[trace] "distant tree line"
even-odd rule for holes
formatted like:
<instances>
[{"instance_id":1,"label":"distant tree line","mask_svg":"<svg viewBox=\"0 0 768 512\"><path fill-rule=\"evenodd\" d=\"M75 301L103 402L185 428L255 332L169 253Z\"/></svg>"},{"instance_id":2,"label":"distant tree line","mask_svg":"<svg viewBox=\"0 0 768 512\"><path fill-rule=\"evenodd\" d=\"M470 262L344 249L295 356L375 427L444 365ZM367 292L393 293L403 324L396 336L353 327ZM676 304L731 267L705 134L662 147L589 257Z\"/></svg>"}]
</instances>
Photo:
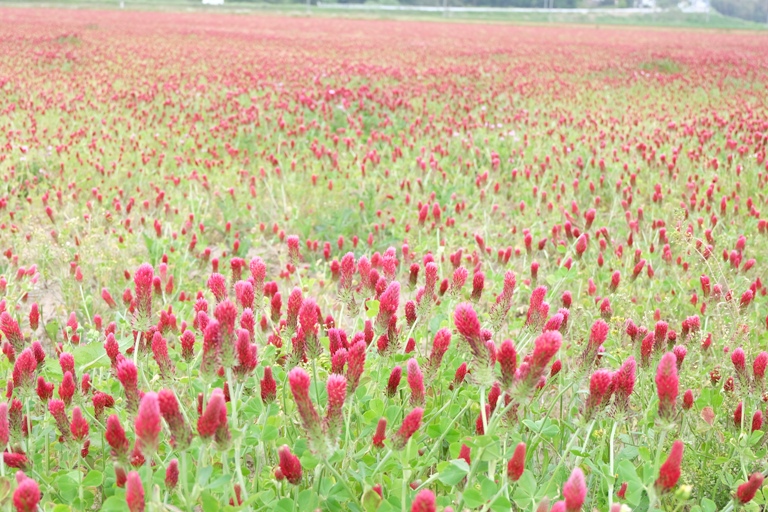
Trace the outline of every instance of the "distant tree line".
<instances>
[{"instance_id":1,"label":"distant tree line","mask_svg":"<svg viewBox=\"0 0 768 512\"><path fill-rule=\"evenodd\" d=\"M731 16L762 23L768 22L768 0L711 0L711 6L719 12L727 16Z\"/></svg>"}]
</instances>

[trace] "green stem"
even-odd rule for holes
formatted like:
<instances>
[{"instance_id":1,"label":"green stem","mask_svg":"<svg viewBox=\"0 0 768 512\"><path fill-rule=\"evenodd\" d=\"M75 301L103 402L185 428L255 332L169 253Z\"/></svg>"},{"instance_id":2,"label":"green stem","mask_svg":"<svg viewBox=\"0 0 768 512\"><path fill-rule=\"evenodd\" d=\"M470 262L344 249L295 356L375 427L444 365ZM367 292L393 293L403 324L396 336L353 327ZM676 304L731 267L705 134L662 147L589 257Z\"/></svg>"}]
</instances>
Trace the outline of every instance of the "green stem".
<instances>
[{"instance_id":1,"label":"green stem","mask_svg":"<svg viewBox=\"0 0 768 512\"><path fill-rule=\"evenodd\" d=\"M610 509L613 503L614 479L614 450L615 436L618 422L614 420L610 436L609 445L610 449L609 454L609 468L610 480L608 494L608 508Z\"/></svg>"}]
</instances>

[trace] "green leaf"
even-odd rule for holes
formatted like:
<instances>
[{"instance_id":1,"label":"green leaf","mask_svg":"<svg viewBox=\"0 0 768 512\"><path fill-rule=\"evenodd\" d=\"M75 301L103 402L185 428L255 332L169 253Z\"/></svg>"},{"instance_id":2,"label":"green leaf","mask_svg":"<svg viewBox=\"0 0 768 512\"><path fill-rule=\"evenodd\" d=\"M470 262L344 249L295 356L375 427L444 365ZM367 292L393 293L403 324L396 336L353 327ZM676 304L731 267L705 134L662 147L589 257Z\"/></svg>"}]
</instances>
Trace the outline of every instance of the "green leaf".
<instances>
[{"instance_id":1,"label":"green leaf","mask_svg":"<svg viewBox=\"0 0 768 512\"><path fill-rule=\"evenodd\" d=\"M279 433L277 428L272 425L266 424L263 429L261 439L264 441L272 441L277 439Z\"/></svg>"},{"instance_id":2,"label":"green leaf","mask_svg":"<svg viewBox=\"0 0 768 512\"><path fill-rule=\"evenodd\" d=\"M198 469L197 482L201 487L205 487L209 480L213 472L213 466L205 466Z\"/></svg>"},{"instance_id":3,"label":"green leaf","mask_svg":"<svg viewBox=\"0 0 768 512\"><path fill-rule=\"evenodd\" d=\"M469 489L464 492L463 496L465 504L468 508L476 508L484 504L486 500L484 499L479 490L475 489Z\"/></svg>"},{"instance_id":4,"label":"green leaf","mask_svg":"<svg viewBox=\"0 0 768 512\"><path fill-rule=\"evenodd\" d=\"M217 512L220 508L219 504L219 500L210 494L204 492L201 498L203 512Z\"/></svg>"},{"instance_id":5,"label":"green leaf","mask_svg":"<svg viewBox=\"0 0 768 512\"><path fill-rule=\"evenodd\" d=\"M446 468L439 473L438 478L443 484L450 486L454 486L463 480L470 471L469 465L462 459L451 460Z\"/></svg>"},{"instance_id":6,"label":"green leaf","mask_svg":"<svg viewBox=\"0 0 768 512\"><path fill-rule=\"evenodd\" d=\"M103 482L103 475L100 471L94 470L90 470L82 482L83 487L96 487L100 486Z\"/></svg>"},{"instance_id":7,"label":"green leaf","mask_svg":"<svg viewBox=\"0 0 768 512\"><path fill-rule=\"evenodd\" d=\"M63 475L56 479L55 483L55 487L58 491L64 502L72 502L78 494L79 484L74 479L67 475Z\"/></svg>"},{"instance_id":8,"label":"green leaf","mask_svg":"<svg viewBox=\"0 0 768 512\"><path fill-rule=\"evenodd\" d=\"M495 512L507 512L512 509L512 505L510 501L504 496L500 496L491 504L490 509Z\"/></svg>"},{"instance_id":9,"label":"green leaf","mask_svg":"<svg viewBox=\"0 0 768 512\"><path fill-rule=\"evenodd\" d=\"M364 493L361 501L363 508L366 512L374 512L378 509L380 505L383 500L379 494L371 488Z\"/></svg>"},{"instance_id":10,"label":"green leaf","mask_svg":"<svg viewBox=\"0 0 768 512\"><path fill-rule=\"evenodd\" d=\"M59 504L54 507L52 512L66 512L71 511L71 507L67 505L61 504Z\"/></svg>"},{"instance_id":11,"label":"green leaf","mask_svg":"<svg viewBox=\"0 0 768 512\"><path fill-rule=\"evenodd\" d=\"M221 475L210 483L207 488L207 489L211 490L224 489L228 488L229 484L231 483L232 477L231 475Z\"/></svg>"},{"instance_id":12,"label":"green leaf","mask_svg":"<svg viewBox=\"0 0 768 512\"><path fill-rule=\"evenodd\" d=\"M486 501L490 500L498 491L498 487L496 483L481 474L477 479L480 480L481 492L482 498Z\"/></svg>"},{"instance_id":13,"label":"green leaf","mask_svg":"<svg viewBox=\"0 0 768 512\"><path fill-rule=\"evenodd\" d=\"M717 508L717 506L715 502L708 498L704 497L703 497L700 504L703 512L716 512Z\"/></svg>"},{"instance_id":14,"label":"green leaf","mask_svg":"<svg viewBox=\"0 0 768 512\"><path fill-rule=\"evenodd\" d=\"M103 512L123 512L127 508L126 501L124 496L111 496L102 502L100 510Z\"/></svg>"},{"instance_id":15,"label":"green leaf","mask_svg":"<svg viewBox=\"0 0 768 512\"><path fill-rule=\"evenodd\" d=\"M371 319L375 318L378 314L380 305L379 301L374 300L370 300L366 302L367 308L366 313L367 318Z\"/></svg>"}]
</instances>

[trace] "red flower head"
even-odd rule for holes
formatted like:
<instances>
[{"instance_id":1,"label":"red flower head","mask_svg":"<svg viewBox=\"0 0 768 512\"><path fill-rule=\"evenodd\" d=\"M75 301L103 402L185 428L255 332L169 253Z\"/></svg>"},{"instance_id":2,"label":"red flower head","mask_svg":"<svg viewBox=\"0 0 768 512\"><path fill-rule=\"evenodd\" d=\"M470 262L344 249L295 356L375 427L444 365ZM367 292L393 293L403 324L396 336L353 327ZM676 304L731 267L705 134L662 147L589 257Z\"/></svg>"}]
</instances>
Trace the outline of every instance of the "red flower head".
<instances>
[{"instance_id":1,"label":"red flower head","mask_svg":"<svg viewBox=\"0 0 768 512\"><path fill-rule=\"evenodd\" d=\"M65 411L65 403L61 400L54 400L49 400L48 407L49 411L54 418L57 424L57 427L64 438L68 438L70 434L70 424Z\"/></svg>"},{"instance_id":2,"label":"red flower head","mask_svg":"<svg viewBox=\"0 0 768 512\"><path fill-rule=\"evenodd\" d=\"M563 495L565 499L565 510L568 512L580 512L583 504L585 500L587 491L584 474L581 469L577 467L572 472L570 477L563 487Z\"/></svg>"},{"instance_id":3,"label":"red flower head","mask_svg":"<svg viewBox=\"0 0 768 512\"><path fill-rule=\"evenodd\" d=\"M33 480L25 475L21 470L16 473L16 478L18 485L13 494L13 502L16 512L36 512L38 508L38 504L41 499L41 493L38 484Z\"/></svg>"},{"instance_id":4,"label":"red flower head","mask_svg":"<svg viewBox=\"0 0 768 512\"><path fill-rule=\"evenodd\" d=\"M186 422L185 418L180 410L178 401L173 391L169 389L161 389L157 395L157 399L160 412L163 418L168 425L171 435L171 442L172 446L178 449L184 449L188 446L191 439L192 433Z\"/></svg>"},{"instance_id":5,"label":"red flower head","mask_svg":"<svg viewBox=\"0 0 768 512\"><path fill-rule=\"evenodd\" d=\"M218 273L212 273L209 278L207 282L207 286L213 295L217 303L222 301L227 298L228 294L227 291L226 278L222 275Z\"/></svg>"},{"instance_id":6,"label":"red flower head","mask_svg":"<svg viewBox=\"0 0 768 512\"><path fill-rule=\"evenodd\" d=\"M157 393L149 392L142 397L135 422L135 430L137 438L140 443L140 448L145 457L150 457L157 449L161 427L160 414L160 410Z\"/></svg>"},{"instance_id":7,"label":"red flower head","mask_svg":"<svg viewBox=\"0 0 768 512\"><path fill-rule=\"evenodd\" d=\"M670 419L674 415L679 383L677 372L677 359L673 352L667 352L662 358L658 366L655 380L657 388L657 392L659 400L659 416L666 419Z\"/></svg>"},{"instance_id":8,"label":"red flower head","mask_svg":"<svg viewBox=\"0 0 768 512\"><path fill-rule=\"evenodd\" d=\"M411 358L407 364L407 378L411 393L410 402L412 406L423 406L425 401L425 396L424 379L423 374L415 358Z\"/></svg>"},{"instance_id":9,"label":"red flower head","mask_svg":"<svg viewBox=\"0 0 768 512\"><path fill-rule=\"evenodd\" d=\"M433 372L438 369L442 361L443 357L450 345L451 337L450 329L444 328L439 330L438 330L434 337L432 350L429 357L429 362L428 366L430 371Z\"/></svg>"},{"instance_id":10,"label":"red flower head","mask_svg":"<svg viewBox=\"0 0 768 512\"><path fill-rule=\"evenodd\" d=\"M0 402L0 448L4 447L8 444L10 436L10 427L8 413L8 406L7 402Z\"/></svg>"},{"instance_id":11,"label":"red flower head","mask_svg":"<svg viewBox=\"0 0 768 512\"><path fill-rule=\"evenodd\" d=\"M5 336L17 352L21 351L24 347L25 341L18 323L10 315L7 311L2 311L0 314L0 330Z\"/></svg>"},{"instance_id":12,"label":"red flower head","mask_svg":"<svg viewBox=\"0 0 768 512\"><path fill-rule=\"evenodd\" d=\"M264 376L260 382L260 392L262 401L266 403L274 401L276 397L276 383L273 376L272 372L271 367L268 366L264 368Z\"/></svg>"},{"instance_id":13,"label":"red flower head","mask_svg":"<svg viewBox=\"0 0 768 512\"><path fill-rule=\"evenodd\" d=\"M381 418L377 424L377 428L373 437L373 446L379 448L384 448L384 441L386 438L386 430L387 422L386 418Z\"/></svg>"},{"instance_id":14,"label":"red flower head","mask_svg":"<svg viewBox=\"0 0 768 512\"><path fill-rule=\"evenodd\" d=\"M226 405L223 391L219 388L215 388L211 394L207 405L203 413L198 419L197 426L198 434L204 439L209 439L215 435L221 426L222 420L222 416L226 421Z\"/></svg>"},{"instance_id":15,"label":"red flower head","mask_svg":"<svg viewBox=\"0 0 768 512\"><path fill-rule=\"evenodd\" d=\"M387 396L392 397L397 393L397 389L401 380L402 374L402 368L399 366L395 366L392 370L389 377L388 381L387 390Z\"/></svg>"},{"instance_id":16,"label":"red flower head","mask_svg":"<svg viewBox=\"0 0 768 512\"><path fill-rule=\"evenodd\" d=\"M737 488L736 498L741 504L745 504L752 500L757 492L762 486L764 479L763 473L755 472L750 477L748 481Z\"/></svg>"},{"instance_id":17,"label":"red flower head","mask_svg":"<svg viewBox=\"0 0 768 512\"><path fill-rule=\"evenodd\" d=\"M680 477L681 472L680 468L684 449L683 441L678 440L673 443L669 456L666 461L660 466L660 474L655 484L657 489L661 492L667 492L673 490L677 483Z\"/></svg>"},{"instance_id":18,"label":"red flower head","mask_svg":"<svg viewBox=\"0 0 768 512\"><path fill-rule=\"evenodd\" d=\"M501 368L501 383L506 389L510 388L513 382L517 366L517 355L512 341L507 339L503 341L500 348L497 353L497 358Z\"/></svg>"},{"instance_id":19,"label":"red flower head","mask_svg":"<svg viewBox=\"0 0 768 512\"><path fill-rule=\"evenodd\" d=\"M380 331L384 331L388 328L391 318L397 311L399 305L400 293L400 284L396 281L392 281L387 287L381 295L379 299L379 311L376 320L376 326Z\"/></svg>"},{"instance_id":20,"label":"red flower head","mask_svg":"<svg viewBox=\"0 0 768 512\"><path fill-rule=\"evenodd\" d=\"M31 386L36 378L34 374L37 367L37 361L31 348L25 348L17 358L14 364L12 376L13 376L13 384L15 388L27 388Z\"/></svg>"},{"instance_id":21,"label":"red flower head","mask_svg":"<svg viewBox=\"0 0 768 512\"><path fill-rule=\"evenodd\" d=\"M627 410L629 406L629 399L634 389L636 374L636 363L634 357L629 356L624 362L618 371L613 374L613 381L612 385L615 396L615 405L621 410Z\"/></svg>"},{"instance_id":22,"label":"red flower head","mask_svg":"<svg viewBox=\"0 0 768 512\"><path fill-rule=\"evenodd\" d=\"M758 410L753 414L751 426L751 433L761 429L763 425L763 415L762 411Z\"/></svg>"},{"instance_id":23,"label":"red flower head","mask_svg":"<svg viewBox=\"0 0 768 512\"><path fill-rule=\"evenodd\" d=\"M407 443L413 435L420 427L423 414L423 409L417 407L410 412L404 419L400 428L393 438L393 444L395 448L399 450L405 447Z\"/></svg>"},{"instance_id":24,"label":"red flower head","mask_svg":"<svg viewBox=\"0 0 768 512\"><path fill-rule=\"evenodd\" d=\"M755 359L753 365L753 374L756 381L762 384L764 380L765 373L766 367L768 364L768 352L762 351Z\"/></svg>"},{"instance_id":25,"label":"red flower head","mask_svg":"<svg viewBox=\"0 0 768 512\"><path fill-rule=\"evenodd\" d=\"M72 413L72 420L70 426L70 430L75 440L81 441L87 437L89 432L89 425L83 416L80 407L74 406Z\"/></svg>"},{"instance_id":26,"label":"red flower head","mask_svg":"<svg viewBox=\"0 0 768 512\"><path fill-rule=\"evenodd\" d=\"M526 448L526 444L522 442L517 445L517 446L512 456L507 465L507 473L509 478L512 482L519 480L523 473L525 468Z\"/></svg>"},{"instance_id":27,"label":"red flower head","mask_svg":"<svg viewBox=\"0 0 768 512\"><path fill-rule=\"evenodd\" d=\"M585 414L589 419L594 412L601 404L605 405L610 399L611 386L613 378L612 372L605 370L598 370L590 377L590 393L586 403Z\"/></svg>"},{"instance_id":28,"label":"red flower head","mask_svg":"<svg viewBox=\"0 0 768 512\"><path fill-rule=\"evenodd\" d=\"M303 427L308 438L314 443L318 443L323 437L320 419L309 394L310 386L310 378L306 371L299 367L296 367L289 372L288 377L290 388L300 416Z\"/></svg>"},{"instance_id":29,"label":"red flower head","mask_svg":"<svg viewBox=\"0 0 768 512\"><path fill-rule=\"evenodd\" d=\"M419 492L412 503L411 512L436 512L436 505L435 496L433 492L427 489L424 489Z\"/></svg>"},{"instance_id":30,"label":"red flower head","mask_svg":"<svg viewBox=\"0 0 768 512\"><path fill-rule=\"evenodd\" d=\"M71 373L68 371L64 373L63 379L58 389L58 393L59 397L63 400L65 404L69 405L75 392L76 388L75 382Z\"/></svg>"},{"instance_id":31,"label":"red flower head","mask_svg":"<svg viewBox=\"0 0 768 512\"><path fill-rule=\"evenodd\" d=\"M126 491L126 502L130 512L143 512L145 509L145 498L143 485L139 475L136 471L132 471L127 474Z\"/></svg>"},{"instance_id":32,"label":"red flower head","mask_svg":"<svg viewBox=\"0 0 768 512\"><path fill-rule=\"evenodd\" d=\"M685 410L689 410L693 405L694 399L693 394L691 389L689 389L685 391L683 399L683 409Z\"/></svg>"},{"instance_id":33,"label":"red flower head","mask_svg":"<svg viewBox=\"0 0 768 512\"><path fill-rule=\"evenodd\" d=\"M279 466L283 476L292 484L298 485L302 477L302 470L300 461L298 457L291 453L290 449L287 445L283 445L279 450Z\"/></svg>"},{"instance_id":34,"label":"red flower head","mask_svg":"<svg viewBox=\"0 0 768 512\"><path fill-rule=\"evenodd\" d=\"M139 395L137 386L138 378L137 368L132 361L128 359L125 359L117 365L117 377L123 387L127 402L130 410L134 410L138 405Z\"/></svg>"},{"instance_id":35,"label":"red flower head","mask_svg":"<svg viewBox=\"0 0 768 512\"><path fill-rule=\"evenodd\" d=\"M152 286L154 275L154 268L150 265L146 263L139 266L134 275L134 282L136 298L136 306L140 315L147 319L151 317L152 305Z\"/></svg>"},{"instance_id":36,"label":"red flower head","mask_svg":"<svg viewBox=\"0 0 768 512\"><path fill-rule=\"evenodd\" d=\"M178 459L172 459L169 463L166 469L165 478L164 482L169 491L173 491L176 486L178 482L179 474L179 468Z\"/></svg>"},{"instance_id":37,"label":"red flower head","mask_svg":"<svg viewBox=\"0 0 768 512\"><path fill-rule=\"evenodd\" d=\"M347 359L347 374L348 392L353 393L357 388L360 379L364 370L366 353L366 342L361 340L355 343L353 343L348 352Z\"/></svg>"},{"instance_id":38,"label":"red flower head","mask_svg":"<svg viewBox=\"0 0 768 512\"><path fill-rule=\"evenodd\" d=\"M326 385L328 400L324 424L330 436L338 436L341 432L342 425L343 421L342 408L346 398L347 385L345 376L333 374L328 377Z\"/></svg>"},{"instance_id":39,"label":"red flower head","mask_svg":"<svg viewBox=\"0 0 768 512\"><path fill-rule=\"evenodd\" d=\"M129 442L126 437L125 432L121 425L117 415L110 415L107 421L105 437L108 443L112 449L115 455L121 458L127 456L131 448Z\"/></svg>"}]
</instances>

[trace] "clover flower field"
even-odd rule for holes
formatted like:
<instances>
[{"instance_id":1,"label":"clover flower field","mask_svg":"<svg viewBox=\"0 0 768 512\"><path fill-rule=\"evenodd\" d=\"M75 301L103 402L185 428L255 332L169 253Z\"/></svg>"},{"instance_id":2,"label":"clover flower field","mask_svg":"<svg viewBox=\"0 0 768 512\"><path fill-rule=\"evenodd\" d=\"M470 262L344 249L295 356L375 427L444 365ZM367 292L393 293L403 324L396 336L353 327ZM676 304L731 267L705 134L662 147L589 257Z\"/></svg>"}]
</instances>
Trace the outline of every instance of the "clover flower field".
<instances>
[{"instance_id":1,"label":"clover flower field","mask_svg":"<svg viewBox=\"0 0 768 512\"><path fill-rule=\"evenodd\" d=\"M760 511L768 500L765 372L768 361L768 255L768 40L759 33L476 24L187 13L2 8L0 19L0 367L7 386L0 407L0 499L4 511L141 510L559 511Z\"/></svg>"}]
</instances>

